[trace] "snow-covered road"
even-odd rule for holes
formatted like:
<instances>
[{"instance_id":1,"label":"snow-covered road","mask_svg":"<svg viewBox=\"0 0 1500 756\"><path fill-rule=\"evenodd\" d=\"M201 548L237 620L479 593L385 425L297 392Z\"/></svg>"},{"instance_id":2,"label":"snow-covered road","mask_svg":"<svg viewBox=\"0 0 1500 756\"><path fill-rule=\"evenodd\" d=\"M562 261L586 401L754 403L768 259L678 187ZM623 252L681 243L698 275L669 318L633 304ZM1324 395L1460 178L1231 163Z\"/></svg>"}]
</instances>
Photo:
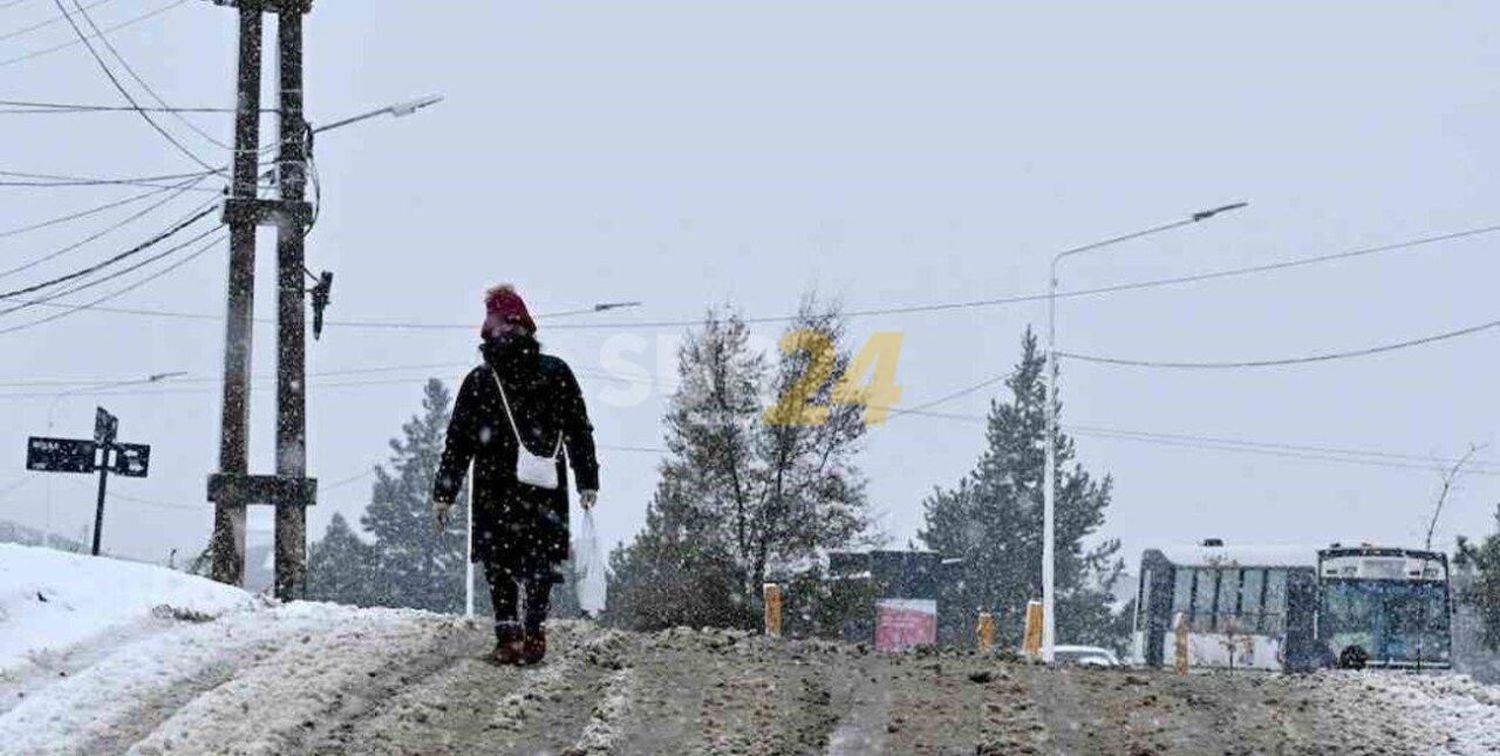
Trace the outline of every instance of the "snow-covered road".
<instances>
[{"instance_id":1,"label":"snow-covered road","mask_svg":"<svg viewBox=\"0 0 1500 756\"><path fill-rule=\"evenodd\" d=\"M680 629L645 635L608 631L586 623L552 623L549 661L534 668L497 667L480 659L492 642L485 627L457 618L403 610L365 610L315 603L279 605L178 574L92 579L91 573L121 570L118 563L0 545L0 635L11 654L0 663L0 754L281 754L660 753L1409 753L1486 754L1500 752L1500 691L1453 675L1336 674L1291 677L1254 673L1178 676L1140 671L1049 669L963 654L887 656L836 643L772 641L732 631ZM156 568L128 565L121 574Z\"/></svg>"}]
</instances>

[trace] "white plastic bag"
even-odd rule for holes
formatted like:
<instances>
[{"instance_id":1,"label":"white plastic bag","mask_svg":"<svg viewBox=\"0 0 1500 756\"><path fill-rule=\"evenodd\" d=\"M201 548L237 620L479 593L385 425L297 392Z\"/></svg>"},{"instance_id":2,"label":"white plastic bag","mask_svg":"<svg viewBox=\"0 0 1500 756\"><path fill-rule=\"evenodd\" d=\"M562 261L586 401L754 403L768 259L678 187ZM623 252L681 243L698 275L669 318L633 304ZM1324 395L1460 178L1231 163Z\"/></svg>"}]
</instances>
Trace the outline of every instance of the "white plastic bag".
<instances>
[{"instance_id":1,"label":"white plastic bag","mask_svg":"<svg viewBox=\"0 0 1500 756\"><path fill-rule=\"evenodd\" d=\"M594 617L605 609L607 586L605 560L599 544L592 511L584 511L582 531L578 540L578 551L575 555L576 590L580 608Z\"/></svg>"}]
</instances>

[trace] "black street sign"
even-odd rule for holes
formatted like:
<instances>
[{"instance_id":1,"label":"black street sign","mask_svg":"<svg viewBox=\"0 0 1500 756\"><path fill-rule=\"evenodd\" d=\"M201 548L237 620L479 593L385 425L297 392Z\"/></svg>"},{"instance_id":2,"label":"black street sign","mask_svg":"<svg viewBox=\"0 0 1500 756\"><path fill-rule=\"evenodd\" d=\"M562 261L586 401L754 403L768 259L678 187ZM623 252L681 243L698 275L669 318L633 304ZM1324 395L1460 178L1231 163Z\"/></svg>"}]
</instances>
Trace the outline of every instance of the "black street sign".
<instances>
[{"instance_id":1,"label":"black street sign","mask_svg":"<svg viewBox=\"0 0 1500 756\"><path fill-rule=\"evenodd\" d=\"M93 441L83 440L33 437L29 439L27 453L27 470L38 471L88 474L96 471L96 454L97 446Z\"/></svg>"},{"instance_id":2,"label":"black street sign","mask_svg":"<svg viewBox=\"0 0 1500 756\"><path fill-rule=\"evenodd\" d=\"M94 440L96 444L106 446L112 444L116 437L118 426L118 418L112 415L103 408L99 406L96 410L96 422L94 434Z\"/></svg>"},{"instance_id":3,"label":"black street sign","mask_svg":"<svg viewBox=\"0 0 1500 756\"><path fill-rule=\"evenodd\" d=\"M149 467L150 445L124 444L116 444L113 448L117 451L110 471L122 476L143 478L147 477Z\"/></svg>"}]
</instances>

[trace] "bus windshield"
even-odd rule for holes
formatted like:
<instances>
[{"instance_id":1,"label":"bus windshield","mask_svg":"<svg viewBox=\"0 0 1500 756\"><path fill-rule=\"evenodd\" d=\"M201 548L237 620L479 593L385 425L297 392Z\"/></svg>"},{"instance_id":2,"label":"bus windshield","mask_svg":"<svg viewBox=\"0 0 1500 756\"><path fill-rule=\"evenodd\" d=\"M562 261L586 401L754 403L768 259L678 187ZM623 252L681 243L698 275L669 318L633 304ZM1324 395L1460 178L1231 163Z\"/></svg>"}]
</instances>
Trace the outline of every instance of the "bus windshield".
<instances>
[{"instance_id":1,"label":"bus windshield","mask_svg":"<svg viewBox=\"0 0 1500 756\"><path fill-rule=\"evenodd\" d=\"M1349 579L1326 581L1323 586L1322 611L1319 618L1319 635L1329 643L1330 650L1335 654L1350 646L1360 646L1375 660L1407 661L1432 660L1447 660L1449 653L1449 620L1446 588L1442 582Z\"/></svg>"}]
</instances>

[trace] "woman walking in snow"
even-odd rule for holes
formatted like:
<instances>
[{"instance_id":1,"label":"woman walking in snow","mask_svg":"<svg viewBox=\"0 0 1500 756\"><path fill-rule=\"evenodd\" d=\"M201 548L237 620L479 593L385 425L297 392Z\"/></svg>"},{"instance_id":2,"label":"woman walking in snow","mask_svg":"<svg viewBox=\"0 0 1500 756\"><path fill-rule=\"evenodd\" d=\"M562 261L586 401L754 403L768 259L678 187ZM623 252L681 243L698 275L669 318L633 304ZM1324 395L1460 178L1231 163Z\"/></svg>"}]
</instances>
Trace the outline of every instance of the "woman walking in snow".
<instances>
[{"instance_id":1,"label":"woman walking in snow","mask_svg":"<svg viewBox=\"0 0 1500 756\"><path fill-rule=\"evenodd\" d=\"M536 326L520 296L510 285L490 289L486 296L486 319L481 329L483 364L467 374L456 400L432 497L440 527L445 525L472 459L474 466L472 559L483 564L491 588L497 643L493 657L501 664L536 664L547 651L544 628L552 585L561 580L558 565L568 558L569 543L567 479L563 451L573 470L582 508L591 509L597 501L598 469L591 427L580 388L563 360L542 353L535 337Z\"/></svg>"}]
</instances>

